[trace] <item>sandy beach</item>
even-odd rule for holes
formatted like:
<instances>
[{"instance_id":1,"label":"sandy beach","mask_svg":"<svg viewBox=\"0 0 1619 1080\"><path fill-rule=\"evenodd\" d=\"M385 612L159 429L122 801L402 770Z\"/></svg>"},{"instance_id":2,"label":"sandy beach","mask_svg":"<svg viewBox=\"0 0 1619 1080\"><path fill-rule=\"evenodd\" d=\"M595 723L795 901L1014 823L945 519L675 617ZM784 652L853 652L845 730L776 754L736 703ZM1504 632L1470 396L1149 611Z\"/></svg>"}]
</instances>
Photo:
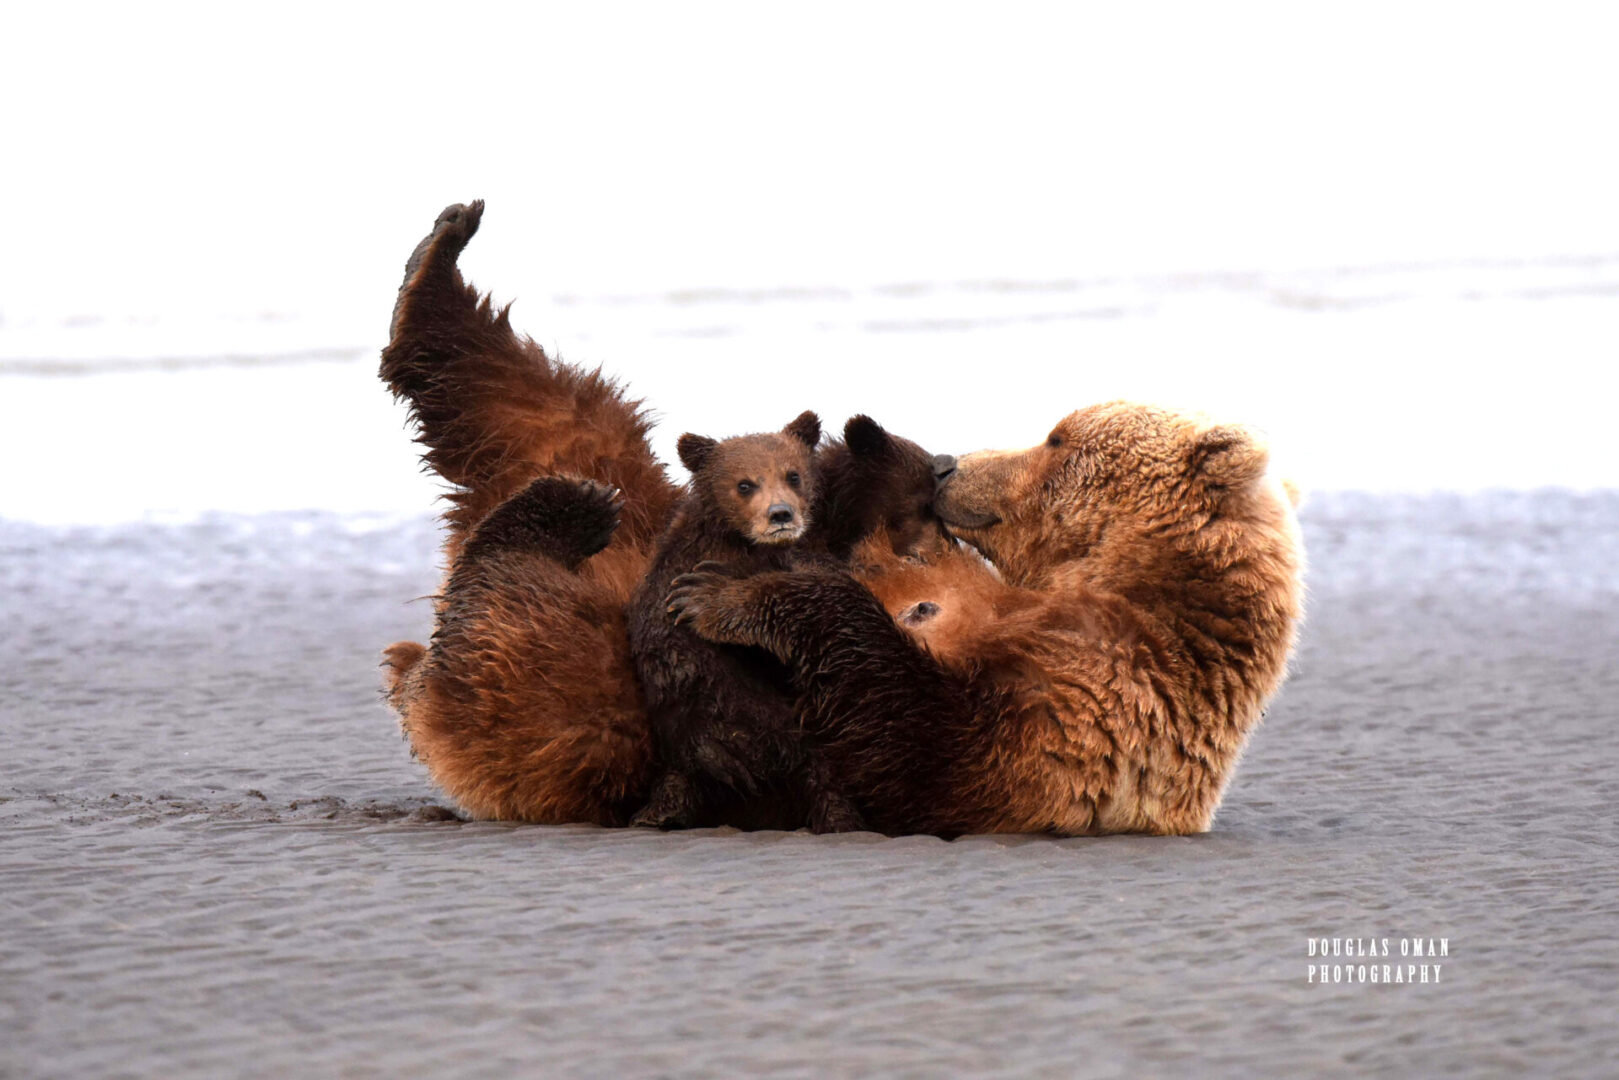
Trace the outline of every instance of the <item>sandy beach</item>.
<instances>
[{"instance_id":1,"label":"sandy beach","mask_svg":"<svg viewBox=\"0 0 1619 1080\"><path fill-rule=\"evenodd\" d=\"M1605 5L1001 5L519 4L439 5L13 5L7 12L7 223L0 279L0 1078L653 1077L1619 1076L1619 462L1611 429L1619 382L1619 157L1610 150L1619 12ZM458 266L552 356L617 377L656 413L651 449L672 465L677 436L769 429L810 408L834 431L861 412L939 454L1035 445L1068 410L1119 398L1197 410L1268 434L1274 471L1307 489L1308 617L1291 678L1250 745L1211 832L1194 838L915 838L501 825L463 821L412 760L381 695L380 649L431 633L441 493L376 372L407 257L444 205L478 198L488 213Z\"/></svg>"},{"instance_id":2,"label":"sandy beach","mask_svg":"<svg viewBox=\"0 0 1619 1080\"><path fill-rule=\"evenodd\" d=\"M0 776L0 1076L456 1075L707 1076L721 1073L1106 1076L1178 1072L1612 1075L1619 1049L1609 1014L1619 980L1615 641L1619 641L1619 493L1469 496L1316 495L1303 513L1312 565L1310 617L1292 679L1253 742L1211 834L1195 838L969 838L958 841L720 831L679 834L462 823L430 788L378 698L377 649L428 632L435 549L433 522L297 513L87 528L0 522L5 767ZM1436 966L1431 983L1310 982L1309 939L1387 940L1392 955L1351 965ZM1402 958L1408 939L1445 939L1445 957Z\"/></svg>"}]
</instances>

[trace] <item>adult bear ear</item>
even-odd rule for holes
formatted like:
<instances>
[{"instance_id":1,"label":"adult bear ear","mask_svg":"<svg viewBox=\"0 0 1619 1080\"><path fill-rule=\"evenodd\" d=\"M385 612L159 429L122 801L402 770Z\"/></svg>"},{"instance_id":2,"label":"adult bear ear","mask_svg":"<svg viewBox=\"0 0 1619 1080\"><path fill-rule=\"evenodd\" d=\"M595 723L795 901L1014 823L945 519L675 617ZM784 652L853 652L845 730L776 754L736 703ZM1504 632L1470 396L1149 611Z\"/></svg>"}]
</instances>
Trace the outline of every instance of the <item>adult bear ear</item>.
<instances>
[{"instance_id":1,"label":"adult bear ear","mask_svg":"<svg viewBox=\"0 0 1619 1080\"><path fill-rule=\"evenodd\" d=\"M868 416L861 414L848 419L844 429L844 440L851 453L857 458L876 458L881 456L891 447L891 437L877 422Z\"/></svg>"},{"instance_id":2,"label":"adult bear ear","mask_svg":"<svg viewBox=\"0 0 1619 1080\"><path fill-rule=\"evenodd\" d=\"M805 411L784 427L783 432L798 439L811 449L815 448L820 440L821 430L821 424L817 414L812 411Z\"/></svg>"},{"instance_id":3,"label":"adult bear ear","mask_svg":"<svg viewBox=\"0 0 1619 1080\"><path fill-rule=\"evenodd\" d=\"M693 474L699 472L717 444L717 440L691 433L685 433L680 436L677 442L677 453L682 464Z\"/></svg>"},{"instance_id":4,"label":"adult bear ear","mask_svg":"<svg viewBox=\"0 0 1619 1080\"><path fill-rule=\"evenodd\" d=\"M1213 486L1231 488L1244 486L1263 477L1269 464L1269 451L1247 429L1236 425L1219 425L1202 432L1195 441L1190 458L1193 469Z\"/></svg>"}]
</instances>

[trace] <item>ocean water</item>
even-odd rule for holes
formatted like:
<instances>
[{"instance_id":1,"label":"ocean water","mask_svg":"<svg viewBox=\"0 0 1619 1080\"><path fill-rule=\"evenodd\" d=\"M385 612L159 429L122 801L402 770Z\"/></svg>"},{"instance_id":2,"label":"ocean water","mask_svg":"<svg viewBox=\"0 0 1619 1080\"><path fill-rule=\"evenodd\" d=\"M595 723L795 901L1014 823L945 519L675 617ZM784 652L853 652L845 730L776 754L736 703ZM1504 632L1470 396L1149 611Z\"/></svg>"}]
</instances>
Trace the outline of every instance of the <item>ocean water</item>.
<instances>
[{"instance_id":1,"label":"ocean water","mask_svg":"<svg viewBox=\"0 0 1619 1080\"><path fill-rule=\"evenodd\" d=\"M777 427L806 407L817 409L830 428L859 411L939 452L1034 444L1071 408L1121 397L1191 408L1258 426L1269 436L1278 469L1308 488L1400 491L1619 487L1619 456L1610 452L1608 410L1619 380L1619 254L1318 271L912 282L865 287L702 290L519 298L512 319L558 356L616 374L660 416L654 445L667 461L680 431L723 435ZM0 328L0 390L13 420L0 428L0 457L33 465L10 471L0 492L0 516L60 523L192 518L212 510L245 513L307 509L413 515L430 508L440 489L419 471L403 414L374 377L392 298L385 297L351 327L301 320L266 323L159 321L144 327L98 325L29 331Z\"/></svg>"}]
</instances>

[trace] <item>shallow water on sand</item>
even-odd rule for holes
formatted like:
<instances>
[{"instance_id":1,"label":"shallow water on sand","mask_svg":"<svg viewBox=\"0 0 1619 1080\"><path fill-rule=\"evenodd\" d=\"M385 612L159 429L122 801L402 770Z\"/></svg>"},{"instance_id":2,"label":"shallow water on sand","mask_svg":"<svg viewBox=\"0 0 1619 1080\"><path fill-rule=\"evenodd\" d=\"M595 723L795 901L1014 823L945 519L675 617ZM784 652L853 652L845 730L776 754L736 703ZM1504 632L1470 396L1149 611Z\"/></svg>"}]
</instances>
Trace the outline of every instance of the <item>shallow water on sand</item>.
<instances>
[{"instance_id":1,"label":"shallow water on sand","mask_svg":"<svg viewBox=\"0 0 1619 1080\"><path fill-rule=\"evenodd\" d=\"M938 840L719 831L679 834L463 823L447 812L407 753L377 692L379 647L428 633L434 576L434 525L288 515L90 529L0 523L0 577L9 615L0 625L0 822L0 1075L461 1074L710 1075L730 1072L1108 1075L1143 1072L1604 1072L1619 1054L1609 1012L1619 981L1619 754L1613 736L1619 690L1619 493L1318 498L1306 506L1312 606L1294 676L1252 744L1212 833L1196 838ZM1436 984L1309 984L1308 938L1388 938L1394 953L1408 936L1449 939Z\"/></svg>"}]
</instances>

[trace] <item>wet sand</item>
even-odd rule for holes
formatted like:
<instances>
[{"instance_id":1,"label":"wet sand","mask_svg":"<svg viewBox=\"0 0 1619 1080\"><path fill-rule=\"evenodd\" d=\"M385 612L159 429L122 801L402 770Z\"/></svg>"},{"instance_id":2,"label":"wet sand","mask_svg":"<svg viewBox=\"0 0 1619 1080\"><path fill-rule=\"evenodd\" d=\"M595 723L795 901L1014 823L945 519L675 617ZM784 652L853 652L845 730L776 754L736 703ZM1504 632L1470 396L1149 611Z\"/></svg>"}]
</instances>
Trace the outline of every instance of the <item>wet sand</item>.
<instances>
[{"instance_id":1,"label":"wet sand","mask_svg":"<svg viewBox=\"0 0 1619 1080\"><path fill-rule=\"evenodd\" d=\"M91 529L0 523L0 638L0 1076L459 1075L710 1075L771 1070L800 1075L1051 1075L1347 1073L1613 1075L1619 1060L1611 1012L1619 984L1619 664L1619 493L1467 496L1316 496L1304 513L1312 566L1310 618L1292 680L1254 740L1211 834L1195 838L897 840L720 831L678 834L462 823L445 812L378 698L378 649L399 637L426 637L435 578L432 522L376 524L314 513ZM1394 967L1407 937L1449 939L1436 984L1309 984L1308 938L1389 939Z\"/></svg>"}]
</instances>

